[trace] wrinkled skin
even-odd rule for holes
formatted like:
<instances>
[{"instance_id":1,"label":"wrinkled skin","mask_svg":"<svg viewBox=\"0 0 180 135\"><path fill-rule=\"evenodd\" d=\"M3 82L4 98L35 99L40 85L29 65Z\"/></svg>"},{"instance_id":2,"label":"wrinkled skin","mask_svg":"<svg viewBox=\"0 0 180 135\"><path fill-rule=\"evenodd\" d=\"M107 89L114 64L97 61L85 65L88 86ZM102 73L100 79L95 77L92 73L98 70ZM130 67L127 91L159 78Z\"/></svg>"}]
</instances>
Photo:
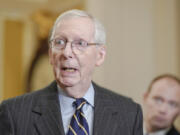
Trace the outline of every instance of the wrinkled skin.
<instances>
[{"instance_id":1,"label":"wrinkled skin","mask_svg":"<svg viewBox=\"0 0 180 135\"><path fill-rule=\"evenodd\" d=\"M104 61L105 55L106 53L104 45L94 46L88 46L84 51L80 51L75 49L72 49L71 44L72 41L81 39L88 42L89 43L94 43L94 25L90 19L82 17L77 17L79 18L72 18L64 19L61 23L57 25L54 36L54 38L59 37L67 39L68 41L65 48L61 50L57 50L53 48L50 48L49 53L50 58L50 62L53 67L55 78L61 88L63 88L68 95L72 97L77 98L82 97L86 92L90 85L92 77L93 72L96 66L100 66Z\"/></svg>"}]
</instances>

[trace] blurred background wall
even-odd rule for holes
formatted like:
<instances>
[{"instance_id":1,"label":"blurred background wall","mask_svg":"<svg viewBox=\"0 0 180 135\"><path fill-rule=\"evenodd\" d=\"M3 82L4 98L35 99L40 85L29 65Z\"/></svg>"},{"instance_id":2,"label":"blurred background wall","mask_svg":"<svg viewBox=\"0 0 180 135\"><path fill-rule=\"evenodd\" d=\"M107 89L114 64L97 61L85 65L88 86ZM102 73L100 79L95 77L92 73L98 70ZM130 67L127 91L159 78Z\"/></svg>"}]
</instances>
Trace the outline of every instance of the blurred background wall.
<instances>
[{"instance_id":1,"label":"blurred background wall","mask_svg":"<svg viewBox=\"0 0 180 135\"><path fill-rule=\"evenodd\" d=\"M107 33L107 55L106 60L103 66L96 70L94 76L94 80L98 83L117 92L130 97L141 104L142 102L142 96L148 85L155 76L165 73L172 73L180 78L180 1L178 0L96 0L0 0L0 101L7 98L17 96L32 90L41 88L49 84L53 79L52 71L48 61L47 48L47 40L48 32L51 27L54 20L60 13L66 10L74 8L83 9L95 16L105 25Z\"/></svg>"}]
</instances>

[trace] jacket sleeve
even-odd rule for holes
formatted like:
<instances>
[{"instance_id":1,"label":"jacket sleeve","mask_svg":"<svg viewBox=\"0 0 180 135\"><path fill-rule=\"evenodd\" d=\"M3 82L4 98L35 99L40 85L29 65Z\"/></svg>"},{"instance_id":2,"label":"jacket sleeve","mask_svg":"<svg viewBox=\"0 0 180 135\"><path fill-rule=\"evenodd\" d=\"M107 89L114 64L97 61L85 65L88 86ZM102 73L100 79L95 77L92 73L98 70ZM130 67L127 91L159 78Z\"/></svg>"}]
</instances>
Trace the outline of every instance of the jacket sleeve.
<instances>
[{"instance_id":1,"label":"jacket sleeve","mask_svg":"<svg viewBox=\"0 0 180 135\"><path fill-rule=\"evenodd\" d=\"M12 118L9 111L7 106L9 106L3 102L3 103L0 104L0 135L14 135L12 125Z\"/></svg>"},{"instance_id":2,"label":"jacket sleeve","mask_svg":"<svg viewBox=\"0 0 180 135\"><path fill-rule=\"evenodd\" d=\"M133 135L143 135L143 116L142 111L140 105L137 105L137 110L136 119L134 124Z\"/></svg>"}]
</instances>

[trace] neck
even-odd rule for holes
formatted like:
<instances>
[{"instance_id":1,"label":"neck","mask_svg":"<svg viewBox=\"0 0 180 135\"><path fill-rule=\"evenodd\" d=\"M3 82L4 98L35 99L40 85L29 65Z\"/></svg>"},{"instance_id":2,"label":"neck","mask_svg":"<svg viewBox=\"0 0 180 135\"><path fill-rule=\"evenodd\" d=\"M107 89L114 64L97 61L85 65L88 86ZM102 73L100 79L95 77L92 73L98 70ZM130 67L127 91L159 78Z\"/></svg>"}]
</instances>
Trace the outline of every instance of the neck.
<instances>
[{"instance_id":1,"label":"neck","mask_svg":"<svg viewBox=\"0 0 180 135\"><path fill-rule=\"evenodd\" d=\"M88 90L91 84L91 82L87 83L89 84L84 85L80 84L82 85L77 85L70 87L62 86L60 83L59 85L64 91L68 96L75 98L80 98L84 96Z\"/></svg>"}]
</instances>

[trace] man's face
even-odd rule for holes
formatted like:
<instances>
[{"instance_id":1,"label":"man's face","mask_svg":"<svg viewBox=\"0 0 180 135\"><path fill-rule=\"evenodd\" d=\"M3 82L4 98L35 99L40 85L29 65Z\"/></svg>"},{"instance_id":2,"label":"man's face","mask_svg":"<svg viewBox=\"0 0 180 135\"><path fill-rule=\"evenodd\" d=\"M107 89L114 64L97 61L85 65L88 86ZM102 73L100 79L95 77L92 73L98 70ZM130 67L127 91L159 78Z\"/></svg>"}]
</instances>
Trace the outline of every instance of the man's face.
<instances>
[{"instance_id":1,"label":"man's face","mask_svg":"<svg viewBox=\"0 0 180 135\"><path fill-rule=\"evenodd\" d=\"M170 127L177 116L178 114L179 116L180 108L180 87L175 81L164 79L162 79L154 83L150 92L145 93L144 97L144 101L145 119L146 125L152 128L151 130L153 131L157 131L161 129L168 128Z\"/></svg>"},{"instance_id":2,"label":"man's face","mask_svg":"<svg viewBox=\"0 0 180 135\"><path fill-rule=\"evenodd\" d=\"M93 71L95 67L100 65L103 63L105 55L105 50L103 45L101 46L91 45L93 46L88 46L83 50L79 50L71 47L71 42L73 41L77 41L81 40L85 41L89 43L94 43L94 25L90 19L83 17L73 17L75 18L70 18L64 19L61 23L57 25L54 36L54 38L59 38L64 39L68 41L65 48L58 50L54 48L50 48L49 53L50 57L50 61L53 67L55 77L61 87L65 88L67 87L80 86L85 87L82 85L89 85L91 80Z\"/></svg>"}]
</instances>

